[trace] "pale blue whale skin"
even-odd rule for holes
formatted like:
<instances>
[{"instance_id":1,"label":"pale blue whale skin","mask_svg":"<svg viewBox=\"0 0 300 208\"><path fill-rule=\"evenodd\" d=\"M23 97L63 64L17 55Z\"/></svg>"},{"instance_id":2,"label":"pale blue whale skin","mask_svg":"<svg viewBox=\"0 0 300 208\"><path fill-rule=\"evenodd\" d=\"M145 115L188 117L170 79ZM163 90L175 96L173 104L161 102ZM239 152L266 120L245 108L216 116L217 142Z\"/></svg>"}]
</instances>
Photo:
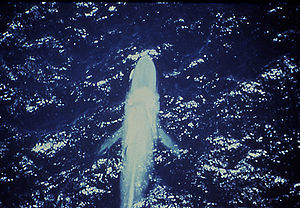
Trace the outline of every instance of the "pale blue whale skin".
<instances>
[{"instance_id":1,"label":"pale blue whale skin","mask_svg":"<svg viewBox=\"0 0 300 208\"><path fill-rule=\"evenodd\" d=\"M121 208L132 207L134 203L140 201L148 184L150 170L152 167L154 138L157 138L157 116L159 109L159 104L158 102L159 98L156 86L156 72L155 65L148 55L141 58L140 59L131 75L132 82L130 90L128 94L125 109L125 120L124 124L125 130L125 138L123 141L123 162L124 168L121 174Z\"/></svg>"},{"instance_id":2,"label":"pale blue whale skin","mask_svg":"<svg viewBox=\"0 0 300 208\"><path fill-rule=\"evenodd\" d=\"M132 80L130 92L144 88L147 88L154 93L157 93L156 80L156 69L154 64L150 56L148 55L144 55L144 56L140 58L134 70L131 72L130 76L131 82Z\"/></svg>"},{"instance_id":3,"label":"pale blue whale skin","mask_svg":"<svg viewBox=\"0 0 300 208\"><path fill-rule=\"evenodd\" d=\"M178 151L177 147L162 129L158 128L159 97L157 90L156 71L155 65L149 55L144 55L139 60L135 68L130 75L131 84L125 105L125 118L122 127L108 140L102 145L99 153L102 154L106 150L121 137L122 139L122 159L123 167L121 171L120 189L121 199L121 208L129 208L133 207L135 203L140 202L148 185L149 178L153 165L153 149L154 143L159 137L167 147Z\"/></svg>"}]
</instances>

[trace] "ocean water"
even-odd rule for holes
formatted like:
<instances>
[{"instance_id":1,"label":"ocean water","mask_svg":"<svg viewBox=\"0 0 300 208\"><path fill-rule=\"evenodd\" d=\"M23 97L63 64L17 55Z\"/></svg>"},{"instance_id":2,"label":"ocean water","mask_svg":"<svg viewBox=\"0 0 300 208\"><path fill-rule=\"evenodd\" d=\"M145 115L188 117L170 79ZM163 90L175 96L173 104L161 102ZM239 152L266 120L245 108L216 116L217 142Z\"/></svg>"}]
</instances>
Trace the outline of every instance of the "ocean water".
<instances>
[{"instance_id":1,"label":"ocean water","mask_svg":"<svg viewBox=\"0 0 300 208\"><path fill-rule=\"evenodd\" d=\"M0 3L0 207L87 207L114 208L120 206L121 140L103 155L98 154L101 144L122 126L124 118L124 103L129 87L129 76L137 61L137 55L147 50L151 52L157 70L160 105L159 119L162 127L179 146L180 154L179 158L157 141L153 155L154 165L149 186L143 198L135 207L208 207L300 207L299 148L299 62L300 6L296 4L275 3L263 4L253 4L147 3L40 3Z\"/></svg>"}]
</instances>

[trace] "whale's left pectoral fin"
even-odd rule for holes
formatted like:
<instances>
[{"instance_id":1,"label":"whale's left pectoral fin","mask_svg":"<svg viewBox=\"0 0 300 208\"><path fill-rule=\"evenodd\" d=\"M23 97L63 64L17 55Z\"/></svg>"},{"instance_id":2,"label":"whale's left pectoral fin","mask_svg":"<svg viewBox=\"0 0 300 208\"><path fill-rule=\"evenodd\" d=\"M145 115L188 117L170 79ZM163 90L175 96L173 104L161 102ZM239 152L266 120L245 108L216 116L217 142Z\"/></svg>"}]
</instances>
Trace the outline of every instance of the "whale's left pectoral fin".
<instances>
[{"instance_id":1,"label":"whale's left pectoral fin","mask_svg":"<svg viewBox=\"0 0 300 208\"><path fill-rule=\"evenodd\" d=\"M100 149L98 153L98 155L102 155L105 154L108 149L114 144L118 141L118 139L122 137L123 135L123 127L122 127L117 131L113 134L113 135L106 139L106 141L102 144Z\"/></svg>"},{"instance_id":2,"label":"whale's left pectoral fin","mask_svg":"<svg viewBox=\"0 0 300 208\"><path fill-rule=\"evenodd\" d=\"M174 151L172 152L178 156L180 156L179 154L180 152L178 146L175 142L172 141L171 137L166 134L168 133L165 133L163 129L159 128L158 129L158 135L164 145L168 148Z\"/></svg>"}]
</instances>

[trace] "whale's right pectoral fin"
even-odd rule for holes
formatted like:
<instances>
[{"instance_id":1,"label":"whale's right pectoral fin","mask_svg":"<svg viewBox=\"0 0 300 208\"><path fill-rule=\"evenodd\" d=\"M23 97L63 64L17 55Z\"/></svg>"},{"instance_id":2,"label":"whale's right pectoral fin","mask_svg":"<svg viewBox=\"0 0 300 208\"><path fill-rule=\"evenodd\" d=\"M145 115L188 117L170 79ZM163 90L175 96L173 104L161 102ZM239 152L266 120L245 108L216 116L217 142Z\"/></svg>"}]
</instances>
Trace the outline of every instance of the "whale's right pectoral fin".
<instances>
[{"instance_id":1,"label":"whale's right pectoral fin","mask_svg":"<svg viewBox=\"0 0 300 208\"><path fill-rule=\"evenodd\" d=\"M178 156L179 156L179 152L180 152L177 144L174 143L170 137L170 136L167 135L167 133L165 133L163 129L159 128L158 129L158 135L164 145L168 148L172 150L173 150L174 153Z\"/></svg>"},{"instance_id":2,"label":"whale's right pectoral fin","mask_svg":"<svg viewBox=\"0 0 300 208\"><path fill-rule=\"evenodd\" d=\"M105 154L108 149L114 144L118 141L118 139L122 137L123 135L123 127L120 128L120 129L111 136L108 138L106 140L101 146L100 151L99 149L98 155L102 155Z\"/></svg>"}]
</instances>

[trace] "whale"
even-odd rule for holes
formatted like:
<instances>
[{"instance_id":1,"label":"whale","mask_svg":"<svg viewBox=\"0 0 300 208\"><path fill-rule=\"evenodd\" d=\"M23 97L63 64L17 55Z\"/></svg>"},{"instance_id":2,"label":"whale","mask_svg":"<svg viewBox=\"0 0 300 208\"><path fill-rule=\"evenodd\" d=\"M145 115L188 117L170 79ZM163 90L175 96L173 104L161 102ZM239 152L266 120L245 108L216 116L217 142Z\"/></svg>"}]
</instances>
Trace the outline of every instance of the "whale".
<instances>
[{"instance_id":1,"label":"whale","mask_svg":"<svg viewBox=\"0 0 300 208\"><path fill-rule=\"evenodd\" d=\"M150 55L144 54L139 59L135 67L129 75L130 87L126 97L124 112L124 118L122 127L103 143L100 148L99 153L102 156L117 140L122 139L122 165L120 177L120 208L129 208L134 207L134 204L141 202L145 194L153 168L153 153L155 145L158 139L167 147L178 153L179 150L177 145L160 126L158 119L158 115L160 106L159 100L159 96L157 88L157 74L155 65Z\"/></svg>"}]
</instances>

